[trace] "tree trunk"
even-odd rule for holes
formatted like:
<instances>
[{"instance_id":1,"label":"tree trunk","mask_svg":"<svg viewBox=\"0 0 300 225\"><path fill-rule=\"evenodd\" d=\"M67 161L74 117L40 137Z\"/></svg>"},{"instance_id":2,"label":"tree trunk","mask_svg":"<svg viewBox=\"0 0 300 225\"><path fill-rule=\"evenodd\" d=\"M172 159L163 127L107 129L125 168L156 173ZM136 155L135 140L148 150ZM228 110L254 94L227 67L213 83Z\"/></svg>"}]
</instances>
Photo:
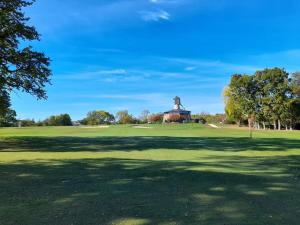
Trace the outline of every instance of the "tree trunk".
<instances>
[{"instance_id":1,"label":"tree trunk","mask_svg":"<svg viewBox=\"0 0 300 225\"><path fill-rule=\"evenodd\" d=\"M278 130L281 130L281 122L282 121L278 120Z\"/></svg>"},{"instance_id":2,"label":"tree trunk","mask_svg":"<svg viewBox=\"0 0 300 225\"><path fill-rule=\"evenodd\" d=\"M251 118L248 118L248 122L249 134L251 140L252 138L253 135L252 134L252 122Z\"/></svg>"},{"instance_id":3,"label":"tree trunk","mask_svg":"<svg viewBox=\"0 0 300 225\"><path fill-rule=\"evenodd\" d=\"M241 121L242 120L237 120L237 124L239 128L240 127Z\"/></svg>"},{"instance_id":4,"label":"tree trunk","mask_svg":"<svg viewBox=\"0 0 300 225\"><path fill-rule=\"evenodd\" d=\"M288 125L287 124L285 126L287 132L288 128Z\"/></svg>"},{"instance_id":5,"label":"tree trunk","mask_svg":"<svg viewBox=\"0 0 300 225\"><path fill-rule=\"evenodd\" d=\"M290 123L290 130L293 130L293 120L291 120Z\"/></svg>"},{"instance_id":6,"label":"tree trunk","mask_svg":"<svg viewBox=\"0 0 300 225\"><path fill-rule=\"evenodd\" d=\"M260 130L260 123L258 121L257 126L258 130Z\"/></svg>"},{"instance_id":7,"label":"tree trunk","mask_svg":"<svg viewBox=\"0 0 300 225\"><path fill-rule=\"evenodd\" d=\"M274 120L274 130L276 130L277 129L276 120Z\"/></svg>"},{"instance_id":8,"label":"tree trunk","mask_svg":"<svg viewBox=\"0 0 300 225\"><path fill-rule=\"evenodd\" d=\"M266 130L266 126L264 121L262 122L263 124L263 129Z\"/></svg>"}]
</instances>

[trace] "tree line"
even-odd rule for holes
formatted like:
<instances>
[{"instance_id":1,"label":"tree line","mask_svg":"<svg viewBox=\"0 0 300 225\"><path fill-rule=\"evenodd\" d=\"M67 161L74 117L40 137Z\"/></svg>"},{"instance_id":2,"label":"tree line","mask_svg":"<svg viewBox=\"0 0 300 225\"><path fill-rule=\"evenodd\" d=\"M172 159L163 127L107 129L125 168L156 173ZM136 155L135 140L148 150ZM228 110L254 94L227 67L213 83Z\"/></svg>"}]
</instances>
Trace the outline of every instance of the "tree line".
<instances>
[{"instance_id":1,"label":"tree line","mask_svg":"<svg viewBox=\"0 0 300 225\"><path fill-rule=\"evenodd\" d=\"M247 120L249 127L254 127L258 129L265 129L270 128L281 130L282 128L289 129L293 129L300 125L300 73L297 72L290 74L283 69L278 68L259 70L252 75L242 74L234 74L231 78L229 85L224 90L225 111L228 118L236 121L239 126L242 121Z\"/></svg>"},{"instance_id":2,"label":"tree line","mask_svg":"<svg viewBox=\"0 0 300 225\"><path fill-rule=\"evenodd\" d=\"M161 123L163 120L163 113L157 113L151 114L148 110L144 110L138 118L129 113L128 110L123 110L118 112L114 115L106 111L102 110L96 110L88 112L86 117L81 120L75 121L72 120L70 115L68 114L53 115L49 117L44 120L35 121L34 119L27 119L19 120L15 117L17 115L15 111L10 109L6 114L0 114L0 127L15 127L46 126L62 126L85 125L91 125L89 126L97 125L120 124L130 124L153 123Z\"/></svg>"},{"instance_id":3,"label":"tree line","mask_svg":"<svg viewBox=\"0 0 300 225\"><path fill-rule=\"evenodd\" d=\"M0 127L20 127L43 126L62 126L85 125L93 126L96 125L125 124L144 124L148 123L155 124L161 124L163 121L163 113L152 113L148 110L142 111L138 117L136 117L129 113L128 110L123 110L118 112L114 115L104 110L96 110L88 112L85 118L74 122L69 114L52 115L44 120L35 121L34 119L28 119L18 120L16 117L16 112L12 109L8 115L5 118L0 115ZM196 123L206 124L207 123L219 123L224 122L232 125L233 121L227 121L225 114L217 114L213 115L208 113L203 112L201 113L192 115L192 121ZM179 121L175 117L173 122Z\"/></svg>"}]
</instances>

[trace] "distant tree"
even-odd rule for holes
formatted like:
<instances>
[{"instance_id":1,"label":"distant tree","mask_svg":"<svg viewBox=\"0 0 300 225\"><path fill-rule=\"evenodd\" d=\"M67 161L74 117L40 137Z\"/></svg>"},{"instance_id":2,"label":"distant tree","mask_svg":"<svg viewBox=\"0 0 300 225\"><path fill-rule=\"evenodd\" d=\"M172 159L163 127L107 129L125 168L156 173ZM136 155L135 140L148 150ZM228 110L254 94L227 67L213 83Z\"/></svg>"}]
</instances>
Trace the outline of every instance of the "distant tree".
<instances>
[{"instance_id":1,"label":"distant tree","mask_svg":"<svg viewBox=\"0 0 300 225\"><path fill-rule=\"evenodd\" d=\"M119 124L132 124L137 122L137 120L130 114L129 114L127 110L125 110L117 112L116 117Z\"/></svg>"},{"instance_id":2,"label":"distant tree","mask_svg":"<svg viewBox=\"0 0 300 225\"><path fill-rule=\"evenodd\" d=\"M299 99L295 99L291 101L290 102L291 118L292 123L291 123L292 125L290 129L292 129L296 126L299 126L300 124L300 99L298 98Z\"/></svg>"},{"instance_id":3,"label":"distant tree","mask_svg":"<svg viewBox=\"0 0 300 225\"><path fill-rule=\"evenodd\" d=\"M291 120L291 129L299 124L300 124L300 72L296 72L292 74L290 85L292 93L292 95L289 101L289 105L288 106L290 110Z\"/></svg>"},{"instance_id":4,"label":"distant tree","mask_svg":"<svg viewBox=\"0 0 300 225\"><path fill-rule=\"evenodd\" d=\"M244 75L236 74L234 75L233 75L230 82L229 87L231 91L231 95L232 97L234 102L238 102L240 108L243 113L243 116L247 118L248 119L248 123L250 135L250 138L252 138L252 133L253 121L255 120L256 112L256 98L255 93L256 95L256 89L255 84L253 80L253 77L249 75Z\"/></svg>"},{"instance_id":5,"label":"distant tree","mask_svg":"<svg viewBox=\"0 0 300 225\"><path fill-rule=\"evenodd\" d=\"M51 74L49 67L50 59L42 53L34 51L31 46L26 46L26 41L40 40L40 36L35 29L34 26L27 25L29 18L25 16L24 12L22 11L23 7L29 6L35 1L19 0L1 0L0 3L0 78L0 111L7 110L7 106L9 101L9 97L12 90L20 90L34 95L39 99L46 98L45 85L50 82L49 78Z\"/></svg>"},{"instance_id":6,"label":"distant tree","mask_svg":"<svg viewBox=\"0 0 300 225\"><path fill-rule=\"evenodd\" d=\"M200 116L198 120L198 122L202 124L206 124L207 122L208 121L204 118L206 117L202 117Z\"/></svg>"},{"instance_id":7,"label":"distant tree","mask_svg":"<svg viewBox=\"0 0 300 225\"><path fill-rule=\"evenodd\" d=\"M179 115L181 114L170 114L168 118L168 121L166 122L182 122L183 118Z\"/></svg>"},{"instance_id":8,"label":"distant tree","mask_svg":"<svg viewBox=\"0 0 300 225\"><path fill-rule=\"evenodd\" d=\"M253 77L253 81L256 88L255 91L255 98L256 108L255 117L256 123L258 128L260 128L260 124L262 124L264 129L266 129L266 122L270 123L272 117L270 113L269 94L267 90L266 92L266 86L268 83L268 79L264 78L266 77L266 70L262 70L264 71L257 71Z\"/></svg>"},{"instance_id":9,"label":"distant tree","mask_svg":"<svg viewBox=\"0 0 300 225\"><path fill-rule=\"evenodd\" d=\"M60 114L59 121L59 122L61 126L72 126L72 120L69 114L62 114L61 116Z\"/></svg>"},{"instance_id":10,"label":"distant tree","mask_svg":"<svg viewBox=\"0 0 300 225\"><path fill-rule=\"evenodd\" d=\"M36 122L35 125L38 126L46 126L45 121L40 120Z\"/></svg>"},{"instance_id":11,"label":"distant tree","mask_svg":"<svg viewBox=\"0 0 300 225\"><path fill-rule=\"evenodd\" d=\"M233 94L230 88L228 87L226 87L223 92L224 101L225 105L225 112L227 116L227 120L235 120L235 121L239 127L241 123L241 122L243 118L243 113L242 111L240 102L238 102L236 98L233 97Z\"/></svg>"},{"instance_id":12,"label":"distant tree","mask_svg":"<svg viewBox=\"0 0 300 225\"><path fill-rule=\"evenodd\" d=\"M149 110L145 110L143 111L142 111L139 117L139 119L141 123L147 123L148 122L148 118L150 114L150 111Z\"/></svg>"},{"instance_id":13,"label":"distant tree","mask_svg":"<svg viewBox=\"0 0 300 225\"><path fill-rule=\"evenodd\" d=\"M216 113L218 114L211 114L207 112L201 112L201 113L193 115L192 114L192 119L193 119L203 124L210 123L217 123L217 124L222 122L226 122L225 117L226 119L226 115L224 114ZM229 119L230 123L232 123Z\"/></svg>"},{"instance_id":14,"label":"distant tree","mask_svg":"<svg viewBox=\"0 0 300 225\"><path fill-rule=\"evenodd\" d=\"M6 110L0 114L0 127L9 127L14 126L17 120L16 119L16 112L14 110L8 109Z\"/></svg>"},{"instance_id":15,"label":"distant tree","mask_svg":"<svg viewBox=\"0 0 300 225\"><path fill-rule=\"evenodd\" d=\"M280 130L284 125L287 130L288 126L293 127L298 117L298 101L300 94L300 73L296 73L292 74L292 78L290 79L289 75L284 69L277 68L258 70L254 75L241 75L237 74L232 76L229 86L224 90L225 104L225 110L228 117L239 118L248 118L249 129L253 123L256 128L260 129L260 125L263 124L264 129L266 129L266 124L270 125L272 122L274 129L278 129Z\"/></svg>"},{"instance_id":16,"label":"distant tree","mask_svg":"<svg viewBox=\"0 0 300 225\"><path fill-rule=\"evenodd\" d=\"M109 124L113 123L115 119L113 115L108 112L100 110L96 111L92 111L88 113L86 118L81 121L82 124L87 125L96 125L105 124Z\"/></svg>"},{"instance_id":17,"label":"distant tree","mask_svg":"<svg viewBox=\"0 0 300 225\"><path fill-rule=\"evenodd\" d=\"M56 118L56 116L50 116L50 117L44 120L43 122L45 126L58 126Z\"/></svg>"},{"instance_id":18,"label":"distant tree","mask_svg":"<svg viewBox=\"0 0 300 225\"><path fill-rule=\"evenodd\" d=\"M191 115L193 121L196 123L206 124L207 123L206 118L199 114L195 114Z\"/></svg>"},{"instance_id":19,"label":"distant tree","mask_svg":"<svg viewBox=\"0 0 300 225\"><path fill-rule=\"evenodd\" d=\"M291 88L293 93L296 98L300 98L300 72L296 72L292 74L291 84Z\"/></svg>"},{"instance_id":20,"label":"distant tree","mask_svg":"<svg viewBox=\"0 0 300 225\"><path fill-rule=\"evenodd\" d=\"M59 115L55 115L51 116L44 121L44 125L49 126L72 126L72 122L71 118L69 114L63 114Z\"/></svg>"},{"instance_id":21,"label":"distant tree","mask_svg":"<svg viewBox=\"0 0 300 225\"><path fill-rule=\"evenodd\" d=\"M262 93L261 96L262 101L259 106L261 109L263 104L263 113L266 118L269 114L270 119L273 120L274 125L274 129L278 128L280 131L281 127L281 122L287 118L288 112L288 97L290 94L289 79L289 75L284 69L276 68L271 69L266 69L261 71L257 71L254 77L259 77L255 79L260 81L260 85L256 86L258 88L257 92Z\"/></svg>"},{"instance_id":22,"label":"distant tree","mask_svg":"<svg viewBox=\"0 0 300 225\"><path fill-rule=\"evenodd\" d=\"M148 121L151 123L162 123L163 121L163 114L159 113L155 114L152 114L148 117Z\"/></svg>"},{"instance_id":23,"label":"distant tree","mask_svg":"<svg viewBox=\"0 0 300 225\"><path fill-rule=\"evenodd\" d=\"M23 119L25 120L20 120L19 122L22 127L29 127L37 125L36 124L34 120L35 119Z\"/></svg>"}]
</instances>

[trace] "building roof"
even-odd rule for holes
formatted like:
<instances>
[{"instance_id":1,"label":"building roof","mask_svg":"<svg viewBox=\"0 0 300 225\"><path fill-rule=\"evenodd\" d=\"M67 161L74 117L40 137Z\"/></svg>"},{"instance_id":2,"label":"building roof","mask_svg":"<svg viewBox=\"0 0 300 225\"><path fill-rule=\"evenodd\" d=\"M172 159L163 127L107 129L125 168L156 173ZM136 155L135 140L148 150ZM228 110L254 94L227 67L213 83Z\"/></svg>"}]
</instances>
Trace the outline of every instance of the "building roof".
<instances>
[{"instance_id":1,"label":"building roof","mask_svg":"<svg viewBox=\"0 0 300 225\"><path fill-rule=\"evenodd\" d=\"M176 113L179 114L189 114L192 112L190 111L189 111L181 109L175 109L168 111L164 112L164 114Z\"/></svg>"}]
</instances>

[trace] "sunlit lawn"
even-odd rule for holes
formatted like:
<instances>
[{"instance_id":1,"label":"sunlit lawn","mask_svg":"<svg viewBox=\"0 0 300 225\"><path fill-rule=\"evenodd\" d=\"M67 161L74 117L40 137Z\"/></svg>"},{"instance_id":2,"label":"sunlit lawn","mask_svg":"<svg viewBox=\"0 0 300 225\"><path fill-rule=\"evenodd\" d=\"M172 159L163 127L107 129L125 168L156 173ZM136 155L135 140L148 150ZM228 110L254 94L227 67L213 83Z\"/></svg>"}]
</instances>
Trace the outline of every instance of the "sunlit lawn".
<instances>
[{"instance_id":1,"label":"sunlit lawn","mask_svg":"<svg viewBox=\"0 0 300 225\"><path fill-rule=\"evenodd\" d=\"M57 127L0 129L0 225L66 225L113 224L140 225L157 224L238 225L298 225L300 216L300 131L255 131L253 140L248 139L248 131L243 129L213 129L193 124L188 125L146 125L150 129L127 126L112 126L108 128L87 128L73 127L67 128Z\"/></svg>"}]
</instances>

